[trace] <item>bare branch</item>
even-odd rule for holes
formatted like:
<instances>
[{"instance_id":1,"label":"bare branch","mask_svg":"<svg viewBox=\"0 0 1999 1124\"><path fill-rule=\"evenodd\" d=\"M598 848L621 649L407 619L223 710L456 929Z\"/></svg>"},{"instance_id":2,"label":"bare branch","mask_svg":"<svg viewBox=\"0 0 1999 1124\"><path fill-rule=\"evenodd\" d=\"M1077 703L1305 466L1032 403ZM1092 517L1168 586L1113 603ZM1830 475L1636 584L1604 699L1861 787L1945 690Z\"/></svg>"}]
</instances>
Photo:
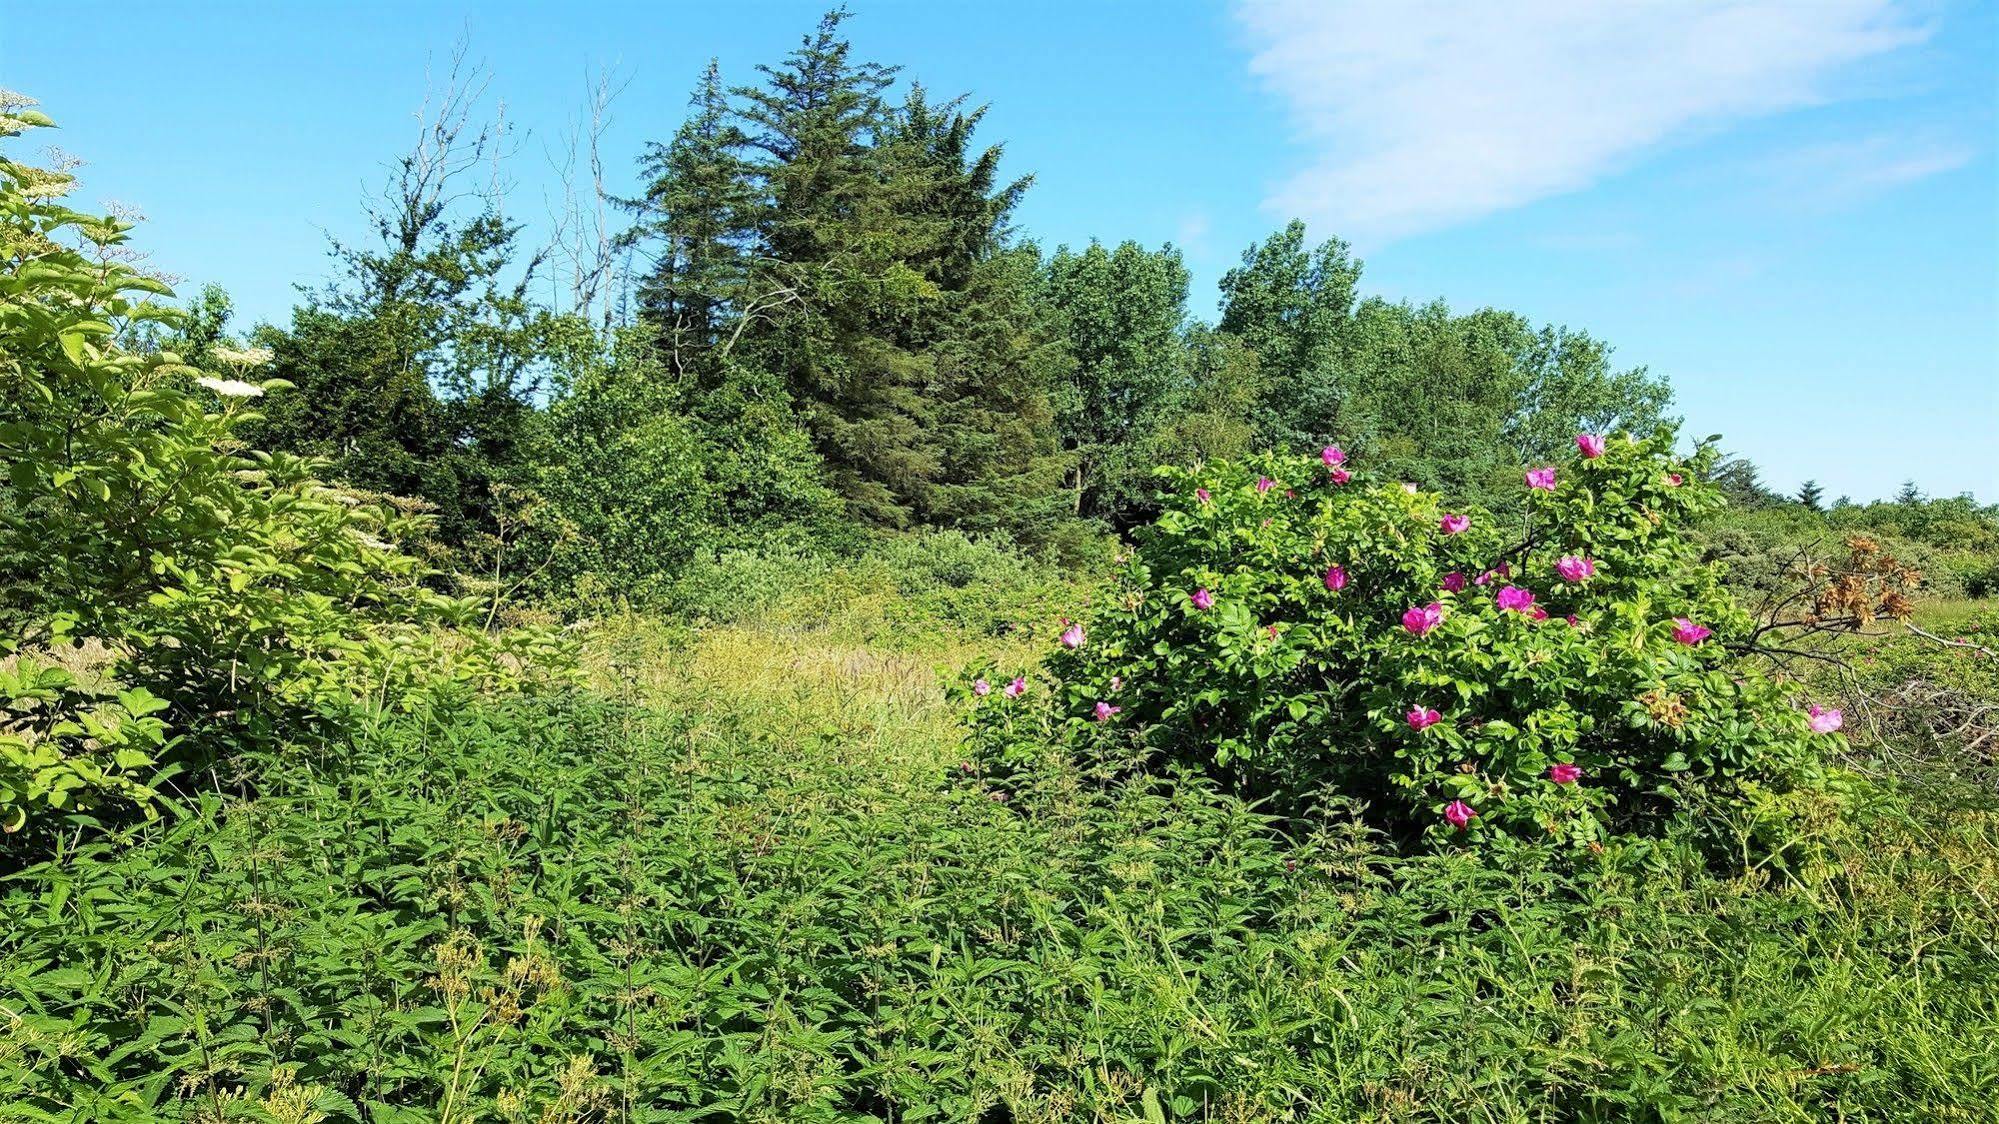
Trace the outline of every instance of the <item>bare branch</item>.
<instances>
[{"instance_id":1,"label":"bare branch","mask_svg":"<svg viewBox=\"0 0 1999 1124\"><path fill-rule=\"evenodd\" d=\"M630 84L630 77L619 78L614 67L609 72L585 73L586 95L583 111L573 120L559 152L548 152L548 158L562 185L561 203L550 205L552 228L550 256L567 267L570 310L594 322L600 320L596 308L601 301L601 327L608 331L617 302L611 298L622 244L610 221L614 202L606 183L603 141L613 121L611 106Z\"/></svg>"},{"instance_id":2,"label":"bare branch","mask_svg":"<svg viewBox=\"0 0 1999 1124\"><path fill-rule=\"evenodd\" d=\"M1903 622L1910 633L1943 646L1973 650L1988 658L1999 658L1999 654L1992 649L1967 640L1944 638L1911 623Z\"/></svg>"},{"instance_id":3,"label":"bare branch","mask_svg":"<svg viewBox=\"0 0 1999 1124\"><path fill-rule=\"evenodd\" d=\"M414 117L418 124L417 137L410 150L394 162L376 208L370 213L385 241L406 252L415 253L426 234L456 202L469 197L494 202L503 188L499 178L499 140L504 132L504 108L494 123L473 128L473 112L486 94L492 77L482 64L468 64L469 39L461 36L453 47L441 86L426 73L426 95ZM484 189L461 189L462 177L490 160L494 168Z\"/></svg>"}]
</instances>

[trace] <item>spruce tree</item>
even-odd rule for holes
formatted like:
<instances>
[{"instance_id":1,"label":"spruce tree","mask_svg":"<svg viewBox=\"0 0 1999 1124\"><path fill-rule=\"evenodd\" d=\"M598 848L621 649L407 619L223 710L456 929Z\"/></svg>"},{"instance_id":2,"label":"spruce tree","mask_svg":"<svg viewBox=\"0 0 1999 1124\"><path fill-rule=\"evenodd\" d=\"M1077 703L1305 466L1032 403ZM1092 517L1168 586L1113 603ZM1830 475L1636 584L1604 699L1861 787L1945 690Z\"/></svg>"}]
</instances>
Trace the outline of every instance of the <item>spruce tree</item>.
<instances>
[{"instance_id":1,"label":"spruce tree","mask_svg":"<svg viewBox=\"0 0 1999 1124\"><path fill-rule=\"evenodd\" d=\"M756 198L739 155L747 140L734 121L718 63L711 59L689 101L692 112L668 144L650 144L640 164L647 186L644 197L634 203L642 218L631 237L652 245L657 260L637 291L642 317L654 326L676 373L695 370L707 379L714 376L716 352L745 298L750 232Z\"/></svg>"},{"instance_id":2,"label":"spruce tree","mask_svg":"<svg viewBox=\"0 0 1999 1124\"><path fill-rule=\"evenodd\" d=\"M977 531L1002 530L1030 539L1046 536L1058 513L1055 502L1065 461L1057 445L1050 391L1068 372L1069 360L1056 317L1040 291L1038 249L1008 246L1010 215L1032 180L1027 176L1003 183L1000 173L1001 148L974 146L972 138L985 110L963 110L961 98L933 105L920 85L911 88L883 144L886 157L901 169L900 179L917 189L903 204L913 226L936 232L924 259L912 262L939 291L936 314L904 326L903 344L930 357L934 373L932 418L941 469L919 504L925 522Z\"/></svg>"},{"instance_id":3,"label":"spruce tree","mask_svg":"<svg viewBox=\"0 0 1999 1124\"><path fill-rule=\"evenodd\" d=\"M918 267L936 238L935 224L911 221L906 202L921 193L921 176L888 159L880 143L891 122L882 94L894 79L894 68L853 61L851 46L839 33L846 12L830 12L780 67L761 67L764 85L737 87L735 113L746 137L746 173L758 196L753 213L754 259L745 298L737 309L740 359L769 372L788 388L836 489L857 517L893 526L909 523L921 494L940 476L944 455L935 438L931 360L898 338L902 324L935 313L940 290Z\"/></svg>"},{"instance_id":4,"label":"spruce tree","mask_svg":"<svg viewBox=\"0 0 1999 1124\"><path fill-rule=\"evenodd\" d=\"M1810 510L1816 512L1823 511L1823 488L1814 480L1808 479L1802 484L1796 497L1798 503Z\"/></svg>"}]
</instances>

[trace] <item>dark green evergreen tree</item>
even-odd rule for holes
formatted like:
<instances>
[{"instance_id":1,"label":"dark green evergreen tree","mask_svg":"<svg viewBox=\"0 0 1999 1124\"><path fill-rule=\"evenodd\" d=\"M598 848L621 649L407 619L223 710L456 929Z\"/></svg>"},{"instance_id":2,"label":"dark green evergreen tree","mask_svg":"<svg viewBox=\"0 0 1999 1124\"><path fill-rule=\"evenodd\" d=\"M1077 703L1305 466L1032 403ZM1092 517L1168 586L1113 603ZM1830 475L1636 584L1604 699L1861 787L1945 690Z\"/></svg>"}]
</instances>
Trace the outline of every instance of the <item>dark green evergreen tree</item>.
<instances>
[{"instance_id":1,"label":"dark green evergreen tree","mask_svg":"<svg viewBox=\"0 0 1999 1124\"><path fill-rule=\"evenodd\" d=\"M717 375L717 352L749 295L745 292L757 199L740 157L747 140L735 121L717 63L711 60L689 101L693 111L668 144L650 144L640 164L647 191L635 204L641 219L629 238L650 248L656 256L653 267L640 284L637 295L642 318L654 326L674 373L695 373L710 381Z\"/></svg>"},{"instance_id":2,"label":"dark green evergreen tree","mask_svg":"<svg viewBox=\"0 0 1999 1124\"><path fill-rule=\"evenodd\" d=\"M1009 218L1032 179L1002 180L1000 147L977 147L971 138L986 110L963 110L961 98L933 105L920 85L912 87L883 142L886 157L899 168L899 179L916 189L903 204L912 226L936 233L923 259L911 262L939 292L934 315L906 324L901 334L904 345L931 358L932 425L941 454L939 473L918 504L923 521L971 530L1005 530L1027 539L1044 537L1059 514L1055 501L1065 461L1058 446L1050 393L1070 368L1065 343L1038 281L1039 252L1031 246L1009 246Z\"/></svg>"},{"instance_id":3,"label":"dark green evergreen tree","mask_svg":"<svg viewBox=\"0 0 1999 1124\"><path fill-rule=\"evenodd\" d=\"M936 440L932 358L909 347L901 329L911 321L935 314L941 293L922 267L938 237L937 224L915 220L910 205L926 188L921 170L890 160L882 140L893 124L883 93L894 80L894 68L853 61L851 44L839 33L846 12L831 12L780 67L761 67L765 84L736 88L736 115L746 137L745 172L758 197L752 213L752 263L746 295L735 310L740 343L729 356L770 374L788 389L835 488L857 517L892 526L910 523L923 494L942 472L943 452Z\"/></svg>"}]
</instances>

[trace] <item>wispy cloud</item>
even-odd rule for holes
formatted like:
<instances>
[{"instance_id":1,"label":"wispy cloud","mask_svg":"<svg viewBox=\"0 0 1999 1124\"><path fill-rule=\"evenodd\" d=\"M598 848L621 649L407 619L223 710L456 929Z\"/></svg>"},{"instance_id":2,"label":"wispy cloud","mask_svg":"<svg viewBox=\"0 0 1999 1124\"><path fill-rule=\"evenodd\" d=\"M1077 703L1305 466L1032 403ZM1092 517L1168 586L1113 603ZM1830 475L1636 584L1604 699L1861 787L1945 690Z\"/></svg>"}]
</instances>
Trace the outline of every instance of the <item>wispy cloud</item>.
<instances>
[{"instance_id":1,"label":"wispy cloud","mask_svg":"<svg viewBox=\"0 0 1999 1124\"><path fill-rule=\"evenodd\" d=\"M1284 100L1313 159L1272 192L1266 204L1279 215L1299 215L1341 235L1372 243L1450 225L1586 186L1663 142L1741 120L1824 102L1837 96L1834 79L1849 64L1924 41L1931 29L1892 0L1680 0L1670 3L1543 0L1498 4L1475 0L1243 0L1237 11L1255 49L1251 70Z\"/></svg>"},{"instance_id":2,"label":"wispy cloud","mask_svg":"<svg viewBox=\"0 0 1999 1124\"><path fill-rule=\"evenodd\" d=\"M1176 228L1175 244L1189 256L1198 256L1209 252L1208 239L1212 226L1211 220L1205 211L1193 211L1182 216Z\"/></svg>"},{"instance_id":3,"label":"wispy cloud","mask_svg":"<svg viewBox=\"0 0 1999 1124\"><path fill-rule=\"evenodd\" d=\"M1920 130L1909 133L1879 133L1851 139L1806 146L1778 154L1766 164L1771 184L1787 205L1829 210L1855 205L1909 184L1962 167L1977 154L1972 146L1937 132Z\"/></svg>"}]
</instances>

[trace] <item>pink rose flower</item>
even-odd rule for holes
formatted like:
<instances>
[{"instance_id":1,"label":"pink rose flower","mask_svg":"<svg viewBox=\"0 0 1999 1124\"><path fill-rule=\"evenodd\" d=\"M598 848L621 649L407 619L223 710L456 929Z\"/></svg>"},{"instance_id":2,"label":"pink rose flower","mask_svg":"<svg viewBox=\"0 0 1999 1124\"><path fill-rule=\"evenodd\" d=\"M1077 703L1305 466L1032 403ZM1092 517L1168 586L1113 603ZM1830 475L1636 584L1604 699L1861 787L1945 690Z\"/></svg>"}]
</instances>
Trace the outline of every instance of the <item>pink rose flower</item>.
<instances>
[{"instance_id":1,"label":"pink rose flower","mask_svg":"<svg viewBox=\"0 0 1999 1124\"><path fill-rule=\"evenodd\" d=\"M1531 611L1531 616L1534 621L1538 622L1548 620L1550 615L1544 606L1536 604Z\"/></svg>"},{"instance_id":2,"label":"pink rose flower","mask_svg":"<svg viewBox=\"0 0 1999 1124\"><path fill-rule=\"evenodd\" d=\"M1413 730L1421 731L1435 724L1441 720L1441 715L1437 710L1418 706L1410 709L1405 716L1408 724Z\"/></svg>"},{"instance_id":3,"label":"pink rose flower","mask_svg":"<svg viewBox=\"0 0 1999 1124\"><path fill-rule=\"evenodd\" d=\"M1573 628L1580 628L1581 625L1576 615L1570 614L1563 619Z\"/></svg>"},{"instance_id":4,"label":"pink rose flower","mask_svg":"<svg viewBox=\"0 0 1999 1124\"><path fill-rule=\"evenodd\" d=\"M1582 775L1581 769L1573 763L1560 763L1549 767L1548 776L1554 783L1564 785L1575 783Z\"/></svg>"},{"instance_id":5,"label":"pink rose flower","mask_svg":"<svg viewBox=\"0 0 1999 1124\"><path fill-rule=\"evenodd\" d=\"M1274 486L1274 481L1266 475L1258 479L1256 486L1256 490L1259 494L1266 493Z\"/></svg>"},{"instance_id":6,"label":"pink rose flower","mask_svg":"<svg viewBox=\"0 0 1999 1124\"><path fill-rule=\"evenodd\" d=\"M1322 450L1321 457L1323 463L1329 467L1336 467L1344 464L1346 460L1346 454L1338 445L1329 445Z\"/></svg>"},{"instance_id":7,"label":"pink rose flower","mask_svg":"<svg viewBox=\"0 0 1999 1124\"><path fill-rule=\"evenodd\" d=\"M1461 571L1451 571L1442 580L1441 586L1443 590L1454 593L1461 592L1467 587L1467 579Z\"/></svg>"},{"instance_id":8,"label":"pink rose flower","mask_svg":"<svg viewBox=\"0 0 1999 1124\"><path fill-rule=\"evenodd\" d=\"M1552 492L1556 489L1556 469L1552 466L1545 466L1528 470L1525 474L1525 480L1527 487L1531 489Z\"/></svg>"},{"instance_id":9,"label":"pink rose flower","mask_svg":"<svg viewBox=\"0 0 1999 1124\"><path fill-rule=\"evenodd\" d=\"M1605 448L1605 439L1600 435L1584 433L1576 436L1575 441L1583 457L1587 459L1594 459L1603 455Z\"/></svg>"},{"instance_id":10,"label":"pink rose flower","mask_svg":"<svg viewBox=\"0 0 1999 1124\"><path fill-rule=\"evenodd\" d=\"M1444 611L1440 603L1433 602L1425 606L1409 608L1401 617L1404 628L1413 635L1422 636L1436 627L1443 620Z\"/></svg>"},{"instance_id":11,"label":"pink rose flower","mask_svg":"<svg viewBox=\"0 0 1999 1124\"><path fill-rule=\"evenodd\" d=\"M1349 581L1349 575L1341 565L1333 565L1324 573L1324 585L1328 591L1337 592L1344 589Z\"/></svg>"},{"instance_id":12,"label":"pink rose flower","mask_svg":"<svg viewBox=\"0 0 1999 1124\"><path fill-rule=\"evenodd\" d=\"M1107 721L1116 714L1120 712L1122 708L1114 706L1104 701L1098 701L1093 710L1095 720L1099 722Z\"/></svg>"},{"instance_id":13,"label":"pink rose flower","mask_svg":"<svg viewBox=\"0 0 1999 1124\"><path fill-rule=\"evenodd\" d=\"M1495 597L1495 604L1501 611L1531 612L1534 607L1534 596L1529 590L1511 585L1507 585L1502 588Z\"/></svg>"},{"instance_id":14,"label":"pink rose flower","mask_svg":"<svg viewBox=\"0 0 1999 1124\"><path fill-rule=\"evenodd\" d=\"M989 682L983 678L977 678L973 685L973 692L976 697L984 697L990 694L991 686Z\"/></svg>"},{"instance_id":15,"label":"pink rose flower","mask_svg":"<svg viewBox=\"0 0 1999 1124\"><path fill-rule=\"evenodd\" d=\"M1593 559L1582 556L1564 556L1556 563L1556 570L1563 579L1572 583L1585 581L1595 575L1596 567Z\"/></svg>"},{"instance_id":16,"label":"pink rose flower","mask_svg":"<svg viewBox=\"0 0 1999 1124\"><path fill-rule=\"evenodd\" d=\"M1451 514L1443 517L1440 521L1440 531L1446 535L1455 535L1463 532L1469 528L1470 522L1470 516L1461 514Z\"/></svg>"},{"instance_id":17,"label":"pink rose flower","mask_svg":"<svg viewBox=\"0 0 1999 1124\"><path fill-rule=\"evenodd\" d=\"M1684 478L1682 474L1674 472L1675 473L1667 473L1665 477L1666 482L1669 486L1678 487L1684 483Z\"/></svg>"},{"instance_id":18,"label":"pink rose flower","mask_svg":"<svg viewBox=\"0 0 1999 1124\"><path fill-rule=\"evenodd\" d=\"M1344 467L1335 467L1329 475L1331 482L1336 485L1344 485L1350 482L1352 478L1352 473Z\"/></svg>"},{"instance_id":19,"label":"pink rose flower","mask_svg":"<svg viewBox=\"0 0 1999 1124\"><path fill-rule=\"evenodd\" d=\"M1462 830L1466 828L1472 819L1477 818L1478 814L1475 810L1460 800L1454 800L1444 809L1444 817L1455 829Z\"/></svg>"},{"instance_id":20,"label":"pink rose flower","mask_svg":"<svg viewBox=\"0 0 1999 1124\"><path fill-rule=\"evenodd\" d=\"M1211 494L1206 488L1196 488L1195 495L1198 501L1204 504L1209 502L1211 498Z\"/></svg>"},{"instance_id":21,"label":"pink rose flower","mask_svg":"<svg viewBox=\"0 0 1999 1124\"><path fill-rule=\"evenodd\" d=\"M1814 734L1832 734L1843 727L1843 712L1838 709L1827 709L1813 704L1808 710L1808 726Z\"/></svg>"},{"instance_id":22,"label":"pink rose flower","mask_svg":"<svg viewBox=\"0 0 1999 1124\"><path fill-rule=\"evenodd\" d=\"M1012 699L1020 697L1026 691L1026 685L1024 677L1016 677L1002 690L1005 697Z\"/></svg>"},{"instance_id":23,"label":"pink rose flower","mask_svg":"<svg viewBox=\"0 0 1999 1124\"><path fill-rule=\"evenodd\" d=\"M1711 630L1684 617L1674 618L1675 627L1671 637L1675 642L1687 646L1696 646L1712 635Z\"/></svg>"},{"instance_id":24,"label":"pink rose flower","mask_svg":"<svg viewBox=\"0 0 1999 1124\"><path fill-rule=\"evenodd\" d=\"M1072 650L1079 649L1085 641L1085 634L1081 624L1071 624L1060 636L1060 643L1065 647Z\"/></svg>"},{"instance_id":25,"label":"pink rose flower","mask_svg":"<svg viewBox=\"0 0 1999 1124\"><path fill-rule=\"evenodd\" d=\"M1196 608L1203 611L1211 609L1214 603L1214 597L1207 588L1198 588L1192 593L1191 600Z\"/></svg>"}]
</instances>

